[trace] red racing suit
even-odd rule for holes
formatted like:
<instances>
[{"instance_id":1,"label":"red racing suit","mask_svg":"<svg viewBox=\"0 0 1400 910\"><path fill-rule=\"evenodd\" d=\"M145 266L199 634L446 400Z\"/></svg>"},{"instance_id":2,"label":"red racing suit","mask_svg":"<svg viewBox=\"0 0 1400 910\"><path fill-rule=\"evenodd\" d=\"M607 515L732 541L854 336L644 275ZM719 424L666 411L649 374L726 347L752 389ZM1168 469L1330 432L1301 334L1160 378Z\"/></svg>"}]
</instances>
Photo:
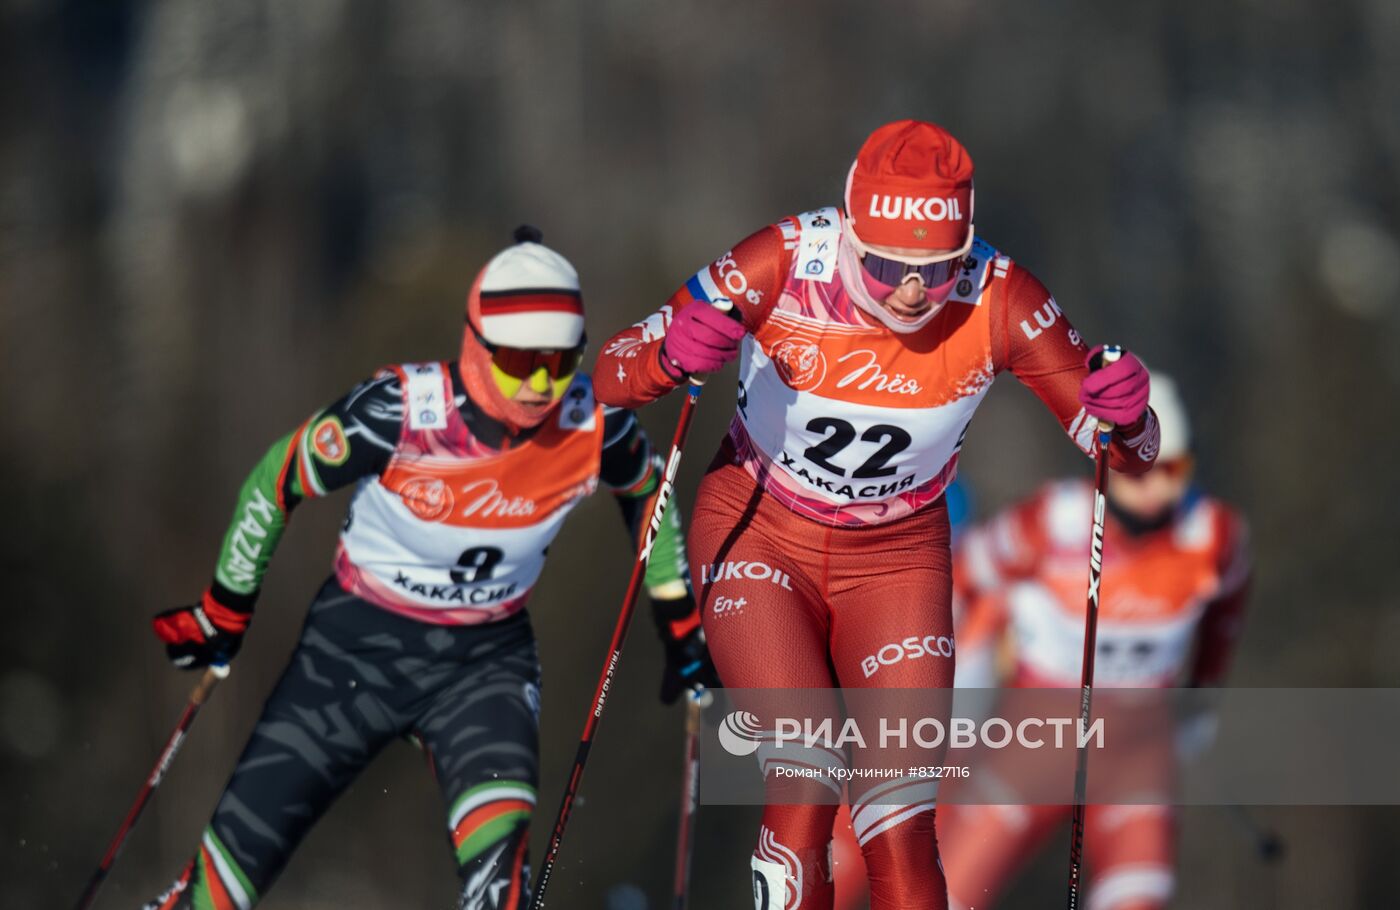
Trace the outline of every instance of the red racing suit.
<instances>
[{"instance_id":1,"label":"red racing suit","mask_svg":"<svg viewBox=\"0 0 1400 910\"><path fill-rule=\"evenodd\" d=\"M656 399L680 384L661 367L661 347L673 314L694 301L730 300L748 332L741 351L737 414L700 488L688 547L712 656L726 686L742 688L951 687L953 678L950 535L942 492L956 473L957 456L969 422L996 374L1008 369L1042 400L1081 450L1090 451L1094 423L1077 403L1086 346L1040 281L979 238L963 262L954 293L927 325L909 334L894 333L861 308L874 306L856 251L843 238L843 215L834 207L783 219L753 234L694 275L654 314L607 341L595 370L595 392L601 402L632 408ZM933 814L936 780L885 780L850 786L852 821L869 869L873 908L943 908L947 901L935 858ZM832 897L828 851L835 805L792 805L798 795L771 786L753 869L776 907L828 910ZM1115 469L1136 473L1151 467L1159 437L1151 411L1114 435L1110 456ZM890 667L868 660L885 646L912 636L930 644L914 657ZM863 756L832 753L825 761L861 765Z\"/></svg>"},{"instance_id":2,"label":"red racing suit","mask_svg":"<svg viewBox=\"0 0 1400 910\"><path fill-rule=\"evenodd\" d=\"M1095 686L1143 688L1217 685L1224 681L1242 625L1251 572L1247 528L1241 515L1220 501L1192 493L1166 526L1133 535L1108 513L1095 667ZM960 653L958 686L989 687L1005 674L1013 687L1079 687L1085 604L1085 570L1090 548L1092 489L1085 481L1054 482L970 532L960 542L955 563L961 603L966 605L958 623ZM1155 910L1165 906L1174 888L1175 814L1168 805L1090 805L1084 823L1090 906L1107 910ZM956 805L938 821L952 906L991 906L1041 842L1067 820L1071 807L1047 805Z\"/></svg>"},{"instance_id":3,"label":"red racing suit","mask_svg":"<svg viewBox=\"0 0 1400 910\"><path fill-rule=\"evenodd\" d=\"M1211 686L1223 682L1241 627L1251 568L1246 523L1240 514L1221 501L1193 492L1166 526L1134 535L1116 521L1111 508L1106 517L1103 599L1099 611L1094 685L1101 687ZM1005 639L1012 657L1011 686L1078 688L1083 639L1085 567L1089 557L1092 490L1086 481L1070 480L1052 483L968 532L958 547L955 563L959 600L968 605L958 624L960 652L958 685L996 685L992 668L998 643Z\"/></svg>"}]
</instances>

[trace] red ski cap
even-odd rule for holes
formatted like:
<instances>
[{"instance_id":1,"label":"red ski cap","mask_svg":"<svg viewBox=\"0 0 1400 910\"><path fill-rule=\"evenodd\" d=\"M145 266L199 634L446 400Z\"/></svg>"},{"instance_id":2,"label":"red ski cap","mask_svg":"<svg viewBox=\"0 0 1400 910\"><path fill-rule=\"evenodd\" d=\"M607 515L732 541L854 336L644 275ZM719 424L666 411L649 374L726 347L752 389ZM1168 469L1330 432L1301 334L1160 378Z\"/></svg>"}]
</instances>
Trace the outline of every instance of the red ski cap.
<instances>
[{"instance_id":1,"label":"red ski cap","mask_svg":"<svg viewBox=\"0 0 1400 910\"><path fill-rule=\"evenodd\" d=\"M960 255L970 248L973 234L973 163L966 149L944 128L926 121L900 120L877 128L862 145L847 180L845 204L859 246L871 245L948 252L919 259L926 262Z\"/></svg>"}]
</instances>

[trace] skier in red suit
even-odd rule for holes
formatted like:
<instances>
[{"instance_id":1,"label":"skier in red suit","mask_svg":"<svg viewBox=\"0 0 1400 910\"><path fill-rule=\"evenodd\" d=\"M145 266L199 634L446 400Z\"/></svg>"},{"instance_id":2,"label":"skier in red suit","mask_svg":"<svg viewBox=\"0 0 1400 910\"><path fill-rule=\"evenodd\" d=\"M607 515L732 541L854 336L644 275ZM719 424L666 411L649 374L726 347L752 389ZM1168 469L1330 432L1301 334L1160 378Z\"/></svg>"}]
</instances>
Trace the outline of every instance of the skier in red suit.
<instances>
[{"instance_id":1,"label":"skier in red suit","mask_svg":"<svg viewBox=\"0 0 1400 910\"><path fill-rule=\"evenodd\" d=\"M638 407L739 357L738 412L698 491L689 546L693 578L699 581L704 628L722 681L730 688L952 687L954 665L951 611L952 568L944 490L952 480L967 424L998 373L1009 370L1042 400L1077 446L1089 454L1097 418L1114 421L1111 466L1124 473L1146 472L1156 455L1159 431L1148 405L1148 373L1133 354L1091 374L1088 347L1039 280L973 232L973 166L968 152L948 132L931 123L906 120L879 127L862 146L847 180L845 203L782 219L750 235L687 280L658 311L606 342L594 374L597 398L611 406ZM947 900L934 831L935 779L885 777L851 782L851 818L869 871L875 910L945 908ZM759 910L831 910L829 846L837 805L775 778L783 757L762 748L769 798L751 867ZM872 756L832 749L804 760L859 767ZM877 657L912 636L922 647L888 663ZM804 781L817 789L835 780ZM729 315L712 304L730 301Z\"/></svg>"}]
</instances>

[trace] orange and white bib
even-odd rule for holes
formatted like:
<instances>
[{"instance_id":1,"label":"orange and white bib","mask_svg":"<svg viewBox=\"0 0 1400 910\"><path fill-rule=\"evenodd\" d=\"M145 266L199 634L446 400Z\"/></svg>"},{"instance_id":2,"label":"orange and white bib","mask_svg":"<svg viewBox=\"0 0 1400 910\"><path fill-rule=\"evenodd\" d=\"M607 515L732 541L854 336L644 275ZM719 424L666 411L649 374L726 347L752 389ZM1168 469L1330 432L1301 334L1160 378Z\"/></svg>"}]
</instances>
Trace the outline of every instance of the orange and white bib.
<instances>
[{"instance_id":1,"label":"orange and white bib","mask_svg":"<svg viewBox=\"0 0 1400 910\"><path fill-rule=\"evenodd\" d=\"M578 373L552 417L526 442L504 451L487 447L472 435L454 401L450 375L444 363L396 366L403 382L406 422L395 452L381 475L363 480L354 495L336 559L337 578L346 590L393 611L439 624L470 624L497 620L522 608L543 567L546 550L574 505L597 488L603 437L602 410L593 397L589 378Z\"/></svg>"},{"instance_id":2,"label":"orange and white bib","mask_svg":"<svg viewBox=\"0 0 1400 910\"><path fill-rule=\"evenodd\" d=\"M1174 685L1182 678L1193 651L1204 607L1238 579L1225 578L1220 568L1222 547L1220 505L1204 497L1195 501L1167 533L1154 535L1144 543L1122 538L1105 548L1102 596L1098 615L1095 683L1107 687L1153 687ZM1083 482L1059 484L1047 495L1042 513L1040 568L1035 578L1015 584L1007 593L1008 619L1017 657L1017 684L1024 686L1075 686L1080 679L1086 603L1085 590L1093 491Z\"/></svg>"},{"instance_id":3,"label":"orange and white bib","mask_svg":"<svg viewBox=\"0 0 1400 910\"><path fill-rule=\"evenodd\" d=\"M937 499L955 475L957 455L972 415L987 393L994 375L989 316L995 296L1003 293L1010 262L979 238L965 261L953 294L928 324L913 334L896 334L863 312L852 299L842 275L861 282L857 252L842 240L840 211L831 206L780 223L786 245L794 252L787 282L764 321L745 342L741 358L738 412L729 432L741 461L766 490L804 517L834 525L880 524L893 520Z\"/></svg>"}]
</instances>

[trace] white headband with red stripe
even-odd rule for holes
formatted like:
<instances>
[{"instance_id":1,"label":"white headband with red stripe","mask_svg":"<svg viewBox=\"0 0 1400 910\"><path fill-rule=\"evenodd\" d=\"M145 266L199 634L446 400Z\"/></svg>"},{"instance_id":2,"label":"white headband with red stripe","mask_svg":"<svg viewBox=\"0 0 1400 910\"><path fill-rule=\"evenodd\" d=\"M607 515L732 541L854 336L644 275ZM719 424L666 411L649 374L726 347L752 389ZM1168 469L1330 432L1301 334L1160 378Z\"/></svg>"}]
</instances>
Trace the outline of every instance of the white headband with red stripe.
<instances>
[{"instance_id":1,"label":"white headband with red stripe","mask_svg":"<svg viewBox=\"0 0 1400 910\"><path fill-rule=\"evenodd\" d=\"M583 340L584 316L577 272L563 256L539 243L525 242L507 248L492 259L484 269L479 288L480 330L482 337L492 344L519 348L563 350L575 347Z\"/></svg>"}]
</instances>

